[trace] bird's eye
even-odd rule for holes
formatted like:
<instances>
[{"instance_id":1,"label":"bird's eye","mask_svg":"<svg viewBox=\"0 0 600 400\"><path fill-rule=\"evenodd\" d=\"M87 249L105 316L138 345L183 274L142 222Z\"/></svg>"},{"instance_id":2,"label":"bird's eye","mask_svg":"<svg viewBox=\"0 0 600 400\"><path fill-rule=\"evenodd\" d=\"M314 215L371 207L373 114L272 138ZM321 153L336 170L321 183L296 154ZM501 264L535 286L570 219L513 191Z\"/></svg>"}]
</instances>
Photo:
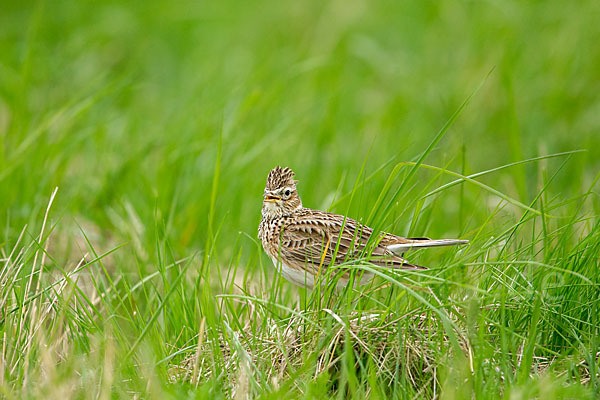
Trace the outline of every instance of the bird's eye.
<instances>
[{"instance_id":1,"label":"bird's eye","mask_svg":"<svg viewBox=\"0 0 600 400\"><path fill-rule=\"evenodd\" d=\"M286 189L284 193L284 194L286 197L290 195L291 193L292 192L288 189Z\"/></svg>"}]
</instances>

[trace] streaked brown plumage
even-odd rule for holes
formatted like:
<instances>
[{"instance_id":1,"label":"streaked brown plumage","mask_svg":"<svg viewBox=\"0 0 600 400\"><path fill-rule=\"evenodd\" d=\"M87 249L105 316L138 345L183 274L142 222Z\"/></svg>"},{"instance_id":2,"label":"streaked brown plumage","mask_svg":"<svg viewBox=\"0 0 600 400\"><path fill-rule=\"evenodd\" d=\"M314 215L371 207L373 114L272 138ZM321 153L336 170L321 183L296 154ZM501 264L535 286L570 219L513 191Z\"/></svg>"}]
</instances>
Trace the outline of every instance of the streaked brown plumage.
<instances>
[{"instance_id":1,"label":"streaked brown plumage","mask_svg":"<svg viewBox=\"0 0 600 400\"><path fill-rule=\"evenodd\" d=\"M293 170L277 166L268 174L264 195L261 220L258 233L264 249L283 276L290 281L298 285L312 288L317 278L329 267L367 256L371 264L393 268L412 269L426 269L419 266L408 263L398 255L413 248L468 244L468 241L451 239L433 240L426 238L406 238L386 233L380 233L377 238L371 238L374 230L348 217L303 207L297 191ZM337 283L338 287L346 285L348 281L348 273L342 275ZM362 276L364 280L370 276Z\"/></svg>"}]
</instances>

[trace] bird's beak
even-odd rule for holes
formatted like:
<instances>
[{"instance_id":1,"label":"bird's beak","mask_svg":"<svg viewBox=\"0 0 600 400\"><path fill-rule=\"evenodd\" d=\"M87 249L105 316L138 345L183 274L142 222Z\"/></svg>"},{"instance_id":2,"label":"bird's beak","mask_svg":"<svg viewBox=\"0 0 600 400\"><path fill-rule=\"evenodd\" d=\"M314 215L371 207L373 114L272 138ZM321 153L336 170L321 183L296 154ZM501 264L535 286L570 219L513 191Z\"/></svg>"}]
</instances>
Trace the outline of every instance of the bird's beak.
<instances>
[{"instance_id":1,"label":"bird's beak","mask_svg":"<svg viewBox=\"0 0 600 400\"><path fill-rule=\"evenodd\" d=\"M264 197L264 201L267 202L271 203L275 203L280 200L281 200L281 197L270 195L265 195Z\"/></svg>"}]
</instances>

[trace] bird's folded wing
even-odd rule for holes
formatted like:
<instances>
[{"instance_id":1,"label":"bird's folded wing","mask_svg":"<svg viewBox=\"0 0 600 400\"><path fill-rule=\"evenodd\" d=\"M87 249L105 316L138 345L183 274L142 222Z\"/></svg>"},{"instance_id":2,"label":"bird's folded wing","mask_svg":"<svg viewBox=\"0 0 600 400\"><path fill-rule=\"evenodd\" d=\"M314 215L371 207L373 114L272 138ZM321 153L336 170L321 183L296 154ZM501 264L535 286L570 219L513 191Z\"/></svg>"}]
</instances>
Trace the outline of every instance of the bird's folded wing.
<instances>
[{"instance_id":1,"label":"bird's folded wing","mask_svg":"<svg viewBox=\"0 0 600 400\"><path fill-rule=\"evenodd\" d=\"M374 231L352 219L333 214L313 211L305 217L296 219L283 228L281 238L281 255L286 260L305 265L311 264L319 268L325 268L331 265L338 265L354 259L368 257L370 262L376 265L400 268L423 268L408 263L400 257L392 253L383 243L379 244L375 240L371 248L364 249Z\"/></svg>"}]
</instances>

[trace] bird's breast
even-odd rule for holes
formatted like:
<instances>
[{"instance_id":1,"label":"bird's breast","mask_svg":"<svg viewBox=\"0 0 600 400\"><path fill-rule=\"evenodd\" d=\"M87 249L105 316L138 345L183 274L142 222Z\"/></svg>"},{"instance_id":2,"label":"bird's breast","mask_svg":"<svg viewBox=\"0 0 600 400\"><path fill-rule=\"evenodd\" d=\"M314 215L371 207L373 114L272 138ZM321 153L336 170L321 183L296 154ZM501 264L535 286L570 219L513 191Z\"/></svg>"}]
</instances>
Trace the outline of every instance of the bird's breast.
<instances>
[{"instance_id":1,"label":"bird's breast","mask_svg":"<svg viewBox=\"0 0 600 400\"><path fill-rule=\"evenodd\" d=\"M273 263L279 273L287 280L296 285L307 288L312 289L315 283L315 276L304 268L300 269L292 267L284 262L276 256L269 255Z\"/></svg>"}]
</instances>

